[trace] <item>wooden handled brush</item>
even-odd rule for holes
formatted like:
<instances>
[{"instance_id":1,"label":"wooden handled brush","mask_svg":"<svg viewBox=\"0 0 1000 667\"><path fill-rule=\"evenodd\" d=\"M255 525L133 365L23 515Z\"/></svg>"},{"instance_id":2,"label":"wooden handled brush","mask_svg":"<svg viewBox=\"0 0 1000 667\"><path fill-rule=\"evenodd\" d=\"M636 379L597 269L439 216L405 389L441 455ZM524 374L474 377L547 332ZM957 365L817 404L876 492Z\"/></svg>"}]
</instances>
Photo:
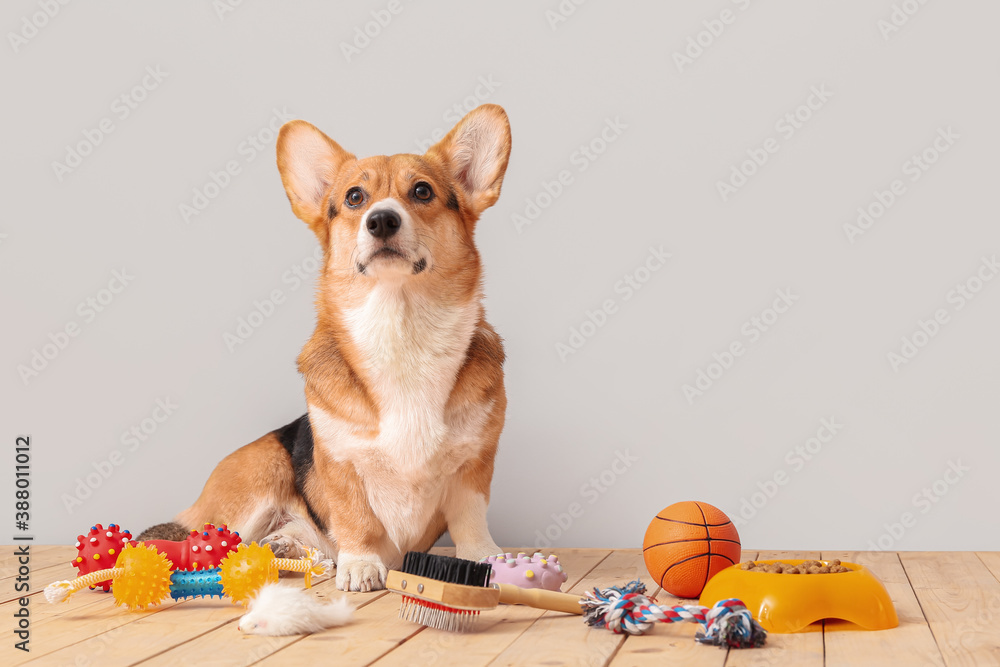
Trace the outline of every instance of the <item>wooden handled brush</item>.
<instances>
[{"instance_id":1,"label":"wooden handled brush","mask_svg":"<svg viewBox=\"0 0 1000 667\"><path fill-rule=\"evenodd\" d=\"M583 614L579 596L538 589L524 589L508 584L489 584L491 564L418 552L407 552L400 571L392 570L387 575L386 588L403 595L399 616L404 619L434 628L462 632L470 629L481 611L495 608L500 604L520 604L537 608L579 615Z\"/></svg>"}]
</instances>

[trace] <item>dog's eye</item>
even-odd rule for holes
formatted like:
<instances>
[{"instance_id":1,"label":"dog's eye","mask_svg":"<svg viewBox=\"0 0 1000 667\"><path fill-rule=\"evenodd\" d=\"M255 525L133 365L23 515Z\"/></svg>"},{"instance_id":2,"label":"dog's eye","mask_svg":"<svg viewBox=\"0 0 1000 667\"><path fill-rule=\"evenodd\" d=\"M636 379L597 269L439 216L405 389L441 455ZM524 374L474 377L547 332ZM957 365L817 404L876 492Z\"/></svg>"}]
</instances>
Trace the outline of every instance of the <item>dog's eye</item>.
<instances>
[{"instance_id":1,"label":"dog's eye","mask_svg":"<svg viewBox=\"0 0 1000 667\"><path fill-rule=\"evenodd\" d=\"M418 182L414 188L413 194L417 199L425 201L429 200L433 196L433 192L429 184L422 182Z\"/></svg>"},{"instance_id":2,"label":"dog's eye","mask_svg":"<svg viewBox=\"0 0 1000 667\"><path fill-rule=\"evenodd\" d=\"M355 187L350 189L347 193L345 199L345 204L351 208L355 208L359 206L363 203L365 198L364 193L360 188Z\"/></svg>"}]
</instances>

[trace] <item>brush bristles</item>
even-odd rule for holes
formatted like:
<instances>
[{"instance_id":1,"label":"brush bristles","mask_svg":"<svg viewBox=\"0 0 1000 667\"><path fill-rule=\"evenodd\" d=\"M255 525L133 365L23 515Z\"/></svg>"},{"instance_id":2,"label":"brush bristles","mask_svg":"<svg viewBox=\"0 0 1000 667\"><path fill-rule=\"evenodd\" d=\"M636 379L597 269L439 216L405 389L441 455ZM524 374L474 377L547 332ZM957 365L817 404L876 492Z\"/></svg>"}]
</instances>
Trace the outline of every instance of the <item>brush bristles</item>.
<instances>
[{"instance_id":1,"label":"brush bristles","mask_svg":"<svg viewBox=\"0 0 1000 667\"><path fill-rule=\"evenodd\" d=\"M436 629L454 632L466 632L472 629L480 612L476 610L462 610L431 602L409 596L403 595L398 618Z\"/></svg>"},{"instance_id":2,"label":"brush bristles","mask_svg":"<svg viewBox=\"0 0 1000 667\"><path fill-rule=\"evenodd\" d=\"M488 563L482 563L458 558L411 551L406 553L400 571L407 574L429 578L444 582L471 586L488 587L492 566Z\"/></svg>"},{"instance_id":3,"label":"brush bristles","mask_svg":"<svg viewBox=\"0 0 1000 667\"><path fill-rule=\"evenodd\" d=\"M430 579L446 584L444 595L448 594L447 584L472 587L474 595L459 595L465 602L464 606L475 606L494 607L498 598L482 601L487 592L496 592L488 588L492 568L490 564L451 557L411 551L405 554L403 564L398 573L390 573L393 577L400 573L408 577ZM397 589L402 595L399 618L437 629L454 632L465 632L471 630L479 613L479 609L462 609L408 595ZM409 585L419 591L425 590L423 584L414 585L412 578ZM402 589L407 589L406 579L399 582Z\"/></svg>"}]
</instances>

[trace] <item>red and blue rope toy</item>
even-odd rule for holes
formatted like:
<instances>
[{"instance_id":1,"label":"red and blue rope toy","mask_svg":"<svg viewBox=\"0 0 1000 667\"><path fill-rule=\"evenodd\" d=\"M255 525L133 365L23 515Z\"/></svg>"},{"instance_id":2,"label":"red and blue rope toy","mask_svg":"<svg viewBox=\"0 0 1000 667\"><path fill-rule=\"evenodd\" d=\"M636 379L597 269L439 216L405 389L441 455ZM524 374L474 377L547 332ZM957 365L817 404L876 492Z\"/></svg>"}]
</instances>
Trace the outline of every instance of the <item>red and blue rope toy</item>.
<instances>
[{"instance_id":1,"label":"red and blue rope toy","mask_svg":"<svg viewBox=\"0 0 1000 667\"><path fill-rule=\"evenodd\" d=\"M618 634L640 635L650 629L654 623L696 622L702 625L703 631L696 634L696 640L700 643L733 648L754 648L763 646L766 641L767 633L753 617L742 601L735 599L720 600L711 608L698 605L662 607L645 595L646 586L636 579L625 586L592 590L579 602L584 609L584 620L590 626L605 627Z\"/></svg>"}]
</instances>

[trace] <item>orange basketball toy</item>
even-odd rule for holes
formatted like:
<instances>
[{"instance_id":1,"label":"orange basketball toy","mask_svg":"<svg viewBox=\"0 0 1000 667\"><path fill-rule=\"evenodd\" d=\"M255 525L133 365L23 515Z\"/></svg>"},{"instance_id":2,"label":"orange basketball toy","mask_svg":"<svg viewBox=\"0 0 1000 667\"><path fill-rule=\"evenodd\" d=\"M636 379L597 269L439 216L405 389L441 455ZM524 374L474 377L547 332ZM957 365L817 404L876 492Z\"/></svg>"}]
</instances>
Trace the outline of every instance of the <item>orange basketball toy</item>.
<instances>
[{"instance_id":1,"label":"orange basketball toy","mask_svg":"<svg viewBox=\"0 0 1000 667\"><path fill-rule=\"evenodd\" d=\"M645 534L643 545L643 553L647 570L666 592L681 598L697 598L710 578L723 569L740 562L741 546L738 533L732 522L721 510L705 502L683 501L669 506L659 513L650 524Z\"/></svg>"}]
</instances>

